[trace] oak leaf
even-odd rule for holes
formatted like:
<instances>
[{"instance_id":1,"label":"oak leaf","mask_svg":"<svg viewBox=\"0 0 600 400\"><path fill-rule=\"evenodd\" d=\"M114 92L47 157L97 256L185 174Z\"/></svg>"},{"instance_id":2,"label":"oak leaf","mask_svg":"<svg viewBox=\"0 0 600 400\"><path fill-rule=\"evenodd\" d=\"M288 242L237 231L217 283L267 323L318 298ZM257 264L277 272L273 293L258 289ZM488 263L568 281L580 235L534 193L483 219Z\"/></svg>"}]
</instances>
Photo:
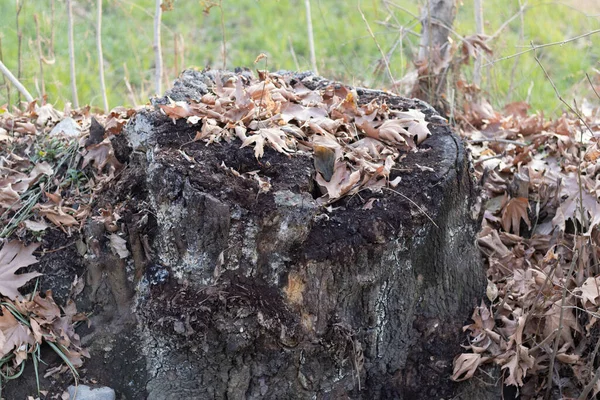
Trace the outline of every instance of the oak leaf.
<instances>
[{"instance_id":1,"label":"oak leaf","mask_svg":"<svg viewBox=\"0 0 600 400\"><path fill-rule=\"evenodd\" d=\"M0 293L13 301L20 295L18 289L30 280L43 274L37 272L33 272L16 275L15 272L21 268L37 263L39 261L31 254L40 244L31 244L25 248L18 240L14 240L5 244L0 251Z\"/></svg>"}]
</instances>

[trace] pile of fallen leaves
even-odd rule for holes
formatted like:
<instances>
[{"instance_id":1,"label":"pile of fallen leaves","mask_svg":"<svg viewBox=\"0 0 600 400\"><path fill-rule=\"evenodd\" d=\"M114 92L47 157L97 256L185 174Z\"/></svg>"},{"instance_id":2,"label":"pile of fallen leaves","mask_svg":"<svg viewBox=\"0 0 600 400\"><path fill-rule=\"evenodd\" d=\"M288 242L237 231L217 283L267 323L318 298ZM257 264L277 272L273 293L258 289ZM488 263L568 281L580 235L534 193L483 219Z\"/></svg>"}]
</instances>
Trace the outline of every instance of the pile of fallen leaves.
<instances>
[{"instance_id":1,"label":"pile of fallen leaves","mask_svg":"<svg viewBox=\"0 0 600 400\"><path fill-rule=\"evenodd\" d=\"M51 375L69 369L76 376L76 369L82 365L82 356L89 357L87 351L81 347L79 338L74 329L75 324L86 319L84 315L77 312L74 301L70 300L61 308L55 303L50 290L42 296L35 288L30 295L24 296L17 290L41 274L35 272L16 274L20 270L39 261L33 254L40 243L26 246L22 242L40 241L47 230L55 227L70 235L75 230L79 230L90 215L92 203L103 186L110 183L121 166L116 159L109 137L119 133L127 119L133 114L132 110L117 108L108 115L96 116L104 125L99 124L91 115L88 109L58 111L48 104L39 106L33 101L25 111L0 109L0 240L5 239L0 252L0 388L2 380L14 378L22 372L25 360L31 357L37 370L40 345L47 342L66 364L47 370L46 374ZM70 296L75 297L83 288L83 281L76 277ZM6 241L10 237L19 239Z\"/></svg>"},{"instance_id":2,"label":"pile of fallen leaves","mask_svg":"<svg viewBox=\"0 0 600 400\"><path fill-rule=\"evenodd\" d=\"M598 357L600 345L600 269L598 248L600 237L600 166L598 162L600 129L596 110L587 107L582 110L580 117L565 115L555 120L547 120L542 113L528 114L528 104L511 103L502 114L496 112L484 101L468 103L461 120L462 134L469 143L477 175L484 190L482 228L478 236L478 242L488 264L487 301L474 310L471 324L464 327L467 334L466 352L455 359L453 379L461 381L470 378L486 364L500 365L502 384L518 386L522 399L553 398L588 398L600 392L600 361ZM491 379L481 373L481 379Z\"/></svg>"},{"instance_id":3,"label":"pile of fallen leaves","mask_svg":"<svg viewBox=\"0 0 600 400\"><path fill-rule=\"evenodd\" d=\"M357 91L343 85L332 84L322 89L312 90L299 81L295 81L292 75L282 75L260 71L257 78L244 74L239 74L222 77L218 71L214 75L215 86L197 102L178 101L159 106L165 114L175 122L180 119L185 119L189 125L199 125L193 141L203 141L207 144L223 140L230 141L239 138L242 147L253 146L256 158L263 157L265 145L283 154L307 153L313 155L317 172L316 180L322 191L321 203L328 204L364 189L379 191L387 185L396 186L400 180L389 180L391 169L400 161L402 152L416 150L416 146L430 135L424 113L415 109L404 111L392 109L384 102L376 99L360 106Z\"/></svg>"}]
</instances>

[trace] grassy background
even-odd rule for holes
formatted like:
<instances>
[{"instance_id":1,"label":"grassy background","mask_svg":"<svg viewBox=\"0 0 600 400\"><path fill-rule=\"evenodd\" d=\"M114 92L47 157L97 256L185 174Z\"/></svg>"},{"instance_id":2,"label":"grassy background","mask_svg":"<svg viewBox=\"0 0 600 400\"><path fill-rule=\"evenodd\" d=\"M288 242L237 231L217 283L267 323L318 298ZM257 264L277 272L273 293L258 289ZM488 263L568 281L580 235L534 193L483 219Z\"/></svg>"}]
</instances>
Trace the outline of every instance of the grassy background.
<instances>
[{"instance_id":1,"label":"grassy background","mask_svg":"<svg viewBox=\"0 0 600 400\"><path fill-rule=\"evenodd\" d=\"M304 0L223 0L223 15L218 7L202 12L211 3L207 1L174 1L174 10L163 13L162 45L167 81L172 81L183 67L223 67L221 18L223 18L227 47L227 67L244 66L254 68L253 61L260 52L268 54L268 69L309 69L309 63ZM374 40L370 37L358 9L359 5L376 36L377 43L387 52L397 43L391 58L392 75L397 80L413 68L412 61L418 49L418 42L420 5L408 0L396 0L397 7L382 0L343 1L333 0L311 0L315 43L320 75L348 82L378 88L389 87L390 81L384 70L376 68L381 57ZM107 88L110 106L131 105L134 101L123 82L126 76L132 86L137 102L144 103L153 93L153 0L104 0L103 39ZM491 61L523 51L532 42L538 44L562 41L600 28L599 7L593 0L562 2L530 1L522 18L515 18L490 42L495 54L486 57ZM54 25L55 64L43 66L48 102L61 107L70 97L66 13L65 1L55 0L54 20L49 1L25 0L20 19L23 33L22 50L23 71L21 80L34 96L39 95L39 66L34 15L38 14L44 51L48 50L47 40ZM510 101L529 101L534 109L555 113L563 109L531 53L485 66L482 87L497 108ZM585 77L586 71L596 83L600 83L600 75L596 69L600 55L600 32L563 45L538 50L538 54L564 97L569 100L586 98L596 102ZM95 39L96 0L81 0L74 4L77 80L80 103L101 107ZM3 62L17 75L17 36L15 24L15 1L0 1L0 19ZM493 34L519 10L519 0L484 0L485 33ZM459 6L452 39L458 44L461 38L474 33L473 1L465 0ZM183 38L182 54L175 56L175 36ZM0 105L8 102L5 86L0 82ZM400 39L399 24L412 31ZM462 70L468 82L472 67L468 65ZM12 105L17 99L13 87L10 101Z\"/></svg>"}]
</instances>

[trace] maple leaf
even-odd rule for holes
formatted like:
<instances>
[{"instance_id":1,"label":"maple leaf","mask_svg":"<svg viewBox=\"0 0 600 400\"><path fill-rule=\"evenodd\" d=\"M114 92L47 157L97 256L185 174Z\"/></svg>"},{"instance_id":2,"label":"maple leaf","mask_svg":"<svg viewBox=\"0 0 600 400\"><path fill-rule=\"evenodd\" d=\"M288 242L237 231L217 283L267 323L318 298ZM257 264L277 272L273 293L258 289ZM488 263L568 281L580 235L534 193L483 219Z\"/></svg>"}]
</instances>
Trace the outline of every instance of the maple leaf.
<instances>
[{"instance_id":1,"label":"maple leaf","mask_svg":"<svg viewBox=\"0 0 600 400\"><path fill-rule=\"evenodd\" d=\"M508 232L512 229L516 235L520 235L520 222L522 218L531 230L531 224L527 212L529 205L527 198L518 197L520 198L512 198L506 205L502 213L502 226L505 231Z\"/></svg>"},{"instance_id":2,"label":"maple leaf","mask_svg":"<svg viewBox=\"0 0 600 400\"><path fill-rule=\"evenodd\" d=\"M0 345L1 357L4 357L14 350L18 349L25 344L33 345L35 343L35 339L31 331L25 326L21 324L5 306L1 306L2 315L0 315Z\"/></svg>"},{"instance_id":3,"label":"maple leaf","mask_svg":"<svg viewBox=\"0 0 600 400\"><path fill-rule=\"evenodd\" d=\"M12 300L16 299L20 295L18 289L30 280L43 274L34 272L17 275L14 273L21 268L37 263L39 261L31 254L40 244L32 244L25 247L16 239L5 244L0 251L0 293Z\"/></svg>"}]
</instances>

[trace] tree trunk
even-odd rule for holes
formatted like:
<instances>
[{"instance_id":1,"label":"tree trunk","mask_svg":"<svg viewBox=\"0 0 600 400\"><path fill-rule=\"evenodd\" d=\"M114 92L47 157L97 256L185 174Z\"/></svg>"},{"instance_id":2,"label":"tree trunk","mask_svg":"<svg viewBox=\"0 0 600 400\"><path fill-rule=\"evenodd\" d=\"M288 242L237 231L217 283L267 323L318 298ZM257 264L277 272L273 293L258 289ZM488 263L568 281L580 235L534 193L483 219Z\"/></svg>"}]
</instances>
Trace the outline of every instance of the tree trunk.
<instances>
[{"instance_id":1,"label":"tree trunk","mask_svg":"<svg viewBox=\"0 0 600 400\"><path fill-rule=\"evenodd\" d=\"M417 83L413 91L412 95L430 103L443 114L447 114L447 103L442 96L446 89L446 79L452 54L450 47L449 37L457 11L455 0L427 0L421 15L421 23L422 27L417 64L419 74Z\"/></svg>"},{"instance_id":2,"label":"tree trunk","mask_svg":"<svg viewBox=\"0 0 600 400\"><path fill-rule=\"evenodd\" d=\"M240 148L240 142L207 144L189 142L198 128L181 119L175 124L158 111L141 111L114 142L116 157L130 161L117 184L106 190L95 210L119 204L122 214L118 223L126 228L133 261L126 265L109 252L103 223L90 222L84 235L88 253L83 260L72 246L42 259L42 264L67 260L73 271L45 284L57 287L86 265L89 280L80 307L95 307L92 328L80 332L93 357L86 364L85 377L110 386L126 399L416 399L451 398L458 394L458 385L450 381L453 357L460 352L461 328L485 290L485 274L474 239L479 224L473 213L475 194L463 145L431 107L420 101L395 97L383 92L357 88L360 104L376 99L392 108L423 110L433 134L417 151L407 153L395 175L402 177L396 192L367 193L338 202L330 212L317 205L312 194L314 171L311 157L298 155L290 158L269 149L259 163L250 148ZM214 84L217 74L186 71L168 95L173 101L198 99ZM238 178L226 166L243 173L257 170L271 179L272 190L262 194L255 181ZM292 77L310 88L325 88L334 83L306 74ZM363 199L378 198L370 210L363 209ZM8 398L16 398L18 387L9 385ZM93 248L102 252L93 257Z\"/></svg>"}]
</instances>

